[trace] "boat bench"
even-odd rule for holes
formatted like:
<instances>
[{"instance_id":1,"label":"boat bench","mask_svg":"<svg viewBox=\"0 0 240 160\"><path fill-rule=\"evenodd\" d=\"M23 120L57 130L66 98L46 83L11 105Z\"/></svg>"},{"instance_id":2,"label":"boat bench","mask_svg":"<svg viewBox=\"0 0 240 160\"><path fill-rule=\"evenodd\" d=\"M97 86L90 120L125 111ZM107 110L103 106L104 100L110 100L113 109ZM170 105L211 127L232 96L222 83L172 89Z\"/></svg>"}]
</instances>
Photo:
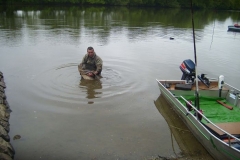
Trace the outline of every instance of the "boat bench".
<instances>
[{"instance_id":1,"label":"boat bench","mask_svg":"<svg viewBox=\"0 0 240 160\"><path fill-rule=\"evenodd\" d=\"M240 122L229 122L225 123L215 123L215 125L216 125L220 128L221 128L227 132L233 135L240 135ZM225 133L221 131L211 124L206 124L206 125L218 134L220 135L220 136L225 134Z\"/></svg>"}]
</instances>

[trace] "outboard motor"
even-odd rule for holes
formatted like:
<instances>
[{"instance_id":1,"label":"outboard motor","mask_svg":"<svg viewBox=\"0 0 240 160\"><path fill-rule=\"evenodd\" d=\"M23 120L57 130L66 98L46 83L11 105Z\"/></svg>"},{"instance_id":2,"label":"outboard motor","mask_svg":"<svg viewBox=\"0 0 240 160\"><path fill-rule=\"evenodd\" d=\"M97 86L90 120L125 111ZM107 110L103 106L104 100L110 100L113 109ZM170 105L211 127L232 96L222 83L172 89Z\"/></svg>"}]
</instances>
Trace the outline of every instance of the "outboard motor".
<instances>
[{"instance_id":1,"label":"outboard motor","mask_svg":"<svg viewBox=\"0 0 240 160\"><path fill-rule=\"evenodd\" d=\"M196 77L195 72L195 63L190 59L186 59L188 60L185 60L181 63L180 68L183 73L182 76L181 80L186 80L187 83L191 83L193 84ZM210 86L210 82L208 78L205 75L207 74L202 74L197 76L200 81L208 87Z\"/></svg>"},{"instance_id":2,"label":"outboard motor","mask_svg":"<svg viewBox=\"0 0 240 160\"><path fill-rule=\"evenodd\" d=\"M190 59L186 59L188 60L185 60L181 63L180 68L183 73L182 76L181 80L186 80L188 84L189 83L194 83L195 77L195 66L194 62Z\"/></svg>"}]
</instances>

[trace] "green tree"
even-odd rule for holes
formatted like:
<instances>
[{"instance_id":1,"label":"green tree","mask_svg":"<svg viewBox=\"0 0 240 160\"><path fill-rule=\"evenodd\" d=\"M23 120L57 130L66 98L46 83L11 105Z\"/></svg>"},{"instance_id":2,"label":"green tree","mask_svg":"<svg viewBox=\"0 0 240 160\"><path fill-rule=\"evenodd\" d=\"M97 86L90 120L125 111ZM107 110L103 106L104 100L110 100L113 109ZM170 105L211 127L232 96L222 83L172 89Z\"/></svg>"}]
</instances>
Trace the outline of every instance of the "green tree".
<instances>
[{"instance_id":1,"label":"green tree","mask_svg":"<svg viewBox=\"0 0 240 160\"><path fill-rule=\"evenodd\" d=\"M105 0L85 0L86 3L91 4L105 4Z\"/></svg>"}]
</instances>

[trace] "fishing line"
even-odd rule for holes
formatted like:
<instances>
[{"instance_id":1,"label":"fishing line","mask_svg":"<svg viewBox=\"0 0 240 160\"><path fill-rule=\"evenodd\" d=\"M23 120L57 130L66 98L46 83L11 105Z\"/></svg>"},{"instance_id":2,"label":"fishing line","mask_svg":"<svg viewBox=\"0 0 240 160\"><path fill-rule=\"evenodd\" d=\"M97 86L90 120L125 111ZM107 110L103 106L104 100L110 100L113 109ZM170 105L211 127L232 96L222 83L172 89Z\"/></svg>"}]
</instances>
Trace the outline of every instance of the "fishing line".
<instances>
[{"instance_id":1,"label":"fishing line","mask_svg":"<svg viewBox=\"0 0 240 160\"><path fill-rule=\"evenodd\" d=\"M213 42L214 31L215 27L215 20L214 18L213 27L212 38L211 42L210 47L210 50ZM215 12L214 11L214 13L215 13ZM213 15L213 17L214 17L214 16Z\"/></svg>"}]
</instances>

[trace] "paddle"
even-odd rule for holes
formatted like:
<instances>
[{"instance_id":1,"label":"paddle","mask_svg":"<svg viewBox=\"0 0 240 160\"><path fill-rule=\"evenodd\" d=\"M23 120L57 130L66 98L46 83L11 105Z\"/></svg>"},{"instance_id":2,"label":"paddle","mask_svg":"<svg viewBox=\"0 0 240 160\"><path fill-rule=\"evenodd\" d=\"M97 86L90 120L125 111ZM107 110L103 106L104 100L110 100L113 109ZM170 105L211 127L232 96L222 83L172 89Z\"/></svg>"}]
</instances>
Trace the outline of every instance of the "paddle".
<instances>
[{"instance_id":1,"label":"paddle","mask_svg":"<svg viewBox=\"0 0 240 160\"><path fill-rule=\"evenodd\" d=\"M218 103L231 110L234 108L230 106L228 106L228 105L224 103L219 100L217 100Z\"/></svg>"}]
</instances>

